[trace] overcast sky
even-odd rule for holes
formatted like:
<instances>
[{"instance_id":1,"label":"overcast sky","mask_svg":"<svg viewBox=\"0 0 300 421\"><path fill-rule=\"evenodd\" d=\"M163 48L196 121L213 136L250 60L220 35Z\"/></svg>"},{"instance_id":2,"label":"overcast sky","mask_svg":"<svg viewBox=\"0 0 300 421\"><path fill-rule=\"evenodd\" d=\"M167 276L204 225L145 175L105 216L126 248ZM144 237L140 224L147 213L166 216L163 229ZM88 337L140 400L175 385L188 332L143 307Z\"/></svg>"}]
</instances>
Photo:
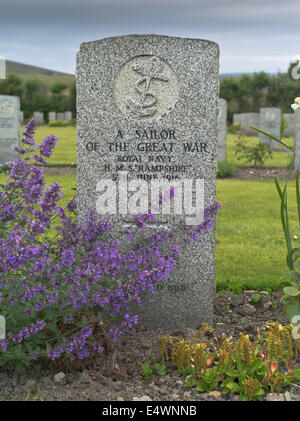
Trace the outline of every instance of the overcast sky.
<instances>
[{"instance_id":1,"label":"overcast sky","mask_svg":"<svg viewBox=\"0 0 300 421\"><path fill-rule=\"evenodd\" d=\"M263 71L269 72L286 71L289 63L296 56L300 56L300 0L0 0L0 55L10 60L70 73L75 73L75 59L80 43L117 35L140 33L152 33L212 40L220 44L221 73Z\"/></svg>"}]
</instances>

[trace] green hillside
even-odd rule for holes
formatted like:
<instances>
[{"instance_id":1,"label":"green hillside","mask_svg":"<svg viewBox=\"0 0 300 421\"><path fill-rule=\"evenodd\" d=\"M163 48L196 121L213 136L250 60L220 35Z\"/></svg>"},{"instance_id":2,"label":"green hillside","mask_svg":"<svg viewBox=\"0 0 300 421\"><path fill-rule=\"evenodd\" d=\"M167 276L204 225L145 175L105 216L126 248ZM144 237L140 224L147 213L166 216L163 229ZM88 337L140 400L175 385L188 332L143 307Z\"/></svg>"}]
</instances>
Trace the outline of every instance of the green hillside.
<instances>
[{"instance_id":1,"label":"green hillside","mask_svg":"<svg viewBox=\"0 0 300 421\"><path fill-rule=\"evenodd\" d=\"M58 80L68 83L74 80L74 75L56 71L35 66L33 66L16 62L7 60L6 63L6 73L14 73L22 77L27 78L34 78L38 79L46 85L50 86Z\"/></svg>"}]
</instances>

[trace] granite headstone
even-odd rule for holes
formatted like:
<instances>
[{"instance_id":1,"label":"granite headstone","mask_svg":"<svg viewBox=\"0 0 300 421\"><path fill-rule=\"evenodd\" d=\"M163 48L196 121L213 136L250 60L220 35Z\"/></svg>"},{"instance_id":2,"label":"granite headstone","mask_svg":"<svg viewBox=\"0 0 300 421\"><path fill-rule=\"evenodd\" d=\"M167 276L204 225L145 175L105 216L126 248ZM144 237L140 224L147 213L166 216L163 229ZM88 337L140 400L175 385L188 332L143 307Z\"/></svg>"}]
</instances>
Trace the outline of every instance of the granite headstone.
<instances>
[{"instance_id":1,"label":"granite headstone","mask_svg":"<svg viewBox=\"0 0 300 421\"><path fill-rule=\"evenodd\" d=\"M286 126L288 126L285 128L284 135L285 137L294 136L295 130L295 114L293 113L284 113L283 115L286 122Z\"/></svg>"},{"instance_id":2,"label":"granite headstone","mask_svg":"<svg viewBox=\"0 0 300 421\"><path fill-rule=\"evenodd\" d=\"M217 161L226 161L226 148L227 126L227 101L224 99L220 98L219 101L219 105L218 126L218 140L217 157Z\"/></svg>"},{"instance_id":3,"label":"granite headstone","mask_svg":"<svg viewBox=\"0 0 300 421\"><path fill-rule=\"evenodd\" d=\"M250 112L252 113L245 113L246 118L245 125L245 134L252 136L258 136L258 132L250 128L253 127L259 129L259 113L255 113Z\"/></svg>"},{"instance_id":4,"label":"granite headstone","mask_svg":"<svg viewBox=\"0 0 300 421\"><path fill-rule=\"evenodd\" d=\"M182 226L183 218L189 213L183 205L181 192L189 179L194 181L194 196L204 196L204 205L208 206L216 201L216 165L219 50L217 43L198 39L187 39L156 35L127 35L81 44L77 57L76 79L77 83L77 173L78 217L82 221L90 209L98 210L106 218L111 220L115 231L133 228L132 216L148 208L151 183L163 180L169 187L175 185L179 192L172 206L173 214L160 210L156 221L148 230L176 230ZM181 252L179 261L168 279L159 283L155 294L145 292L142 306L138 309L140 324L151 327L187 325L196 328L202 322L211 323L213 318L213 301L215 294L215 224L212 228L195 243L187 245L181 240ZM134 193L135 183L144 182L142 194ZM106 194L108 188L116 188L116 196Z\"/></svg>"},{"instance_id":5,"label":"granite headstone","mask_svg":"<svg viewBox=\"0 0 300 421\"><path fill-rule=\"evenodd\" d=\"M48 113L48 122L51 122L56 120L57 119L56 116L56 112L52 112L54 111Z\"/></svg>"},{"instance_id":6,"label":"granite headstone","mask_svg":"<svg viewBox=\"0 0 300 421\"><path fill-rule=\"evenodd\" d=\"M295 118L294 119L295 124L294 143L294 169L296 170L300 170L300 108L299 108L295 110L294 114Z\"/></svg>"},{"instance_id":7,"label":"granite headstone","mask_svg":"<svg viewBox=\"0 0 300 421\"><path fill-rule=\"evenodd\" d=\"M235 123L239 123L239 128L242 133L253 136L258 136L258 132L250 128L251 126L257 128L259 128L259 113L235 113L237 114L233 114L233 122Z\"/></svg>"},{"instance_id":8,"label":"granite headstone","mask_svg":"<svg viewBox=\"0 0 300 421\"><path fill-rule=\"evenodd\" d=\"M270 108L261 108L260 111L259 129L279 139L280 139L281 115L281 110L277 108L272 107ZM265 143L269 144L272 149L276 149L279 143L260 133L259 136L259 143Z\"/></svg>"},{"instance_id":9,"label":"granite headstone","mask_svg":"<svg viewBox=\"0 0 300 421\"><path fill-rule=\"evenodd\" d=\"M19 97L13 96L0 95L0 165L2 165L15 160L18 158L18 153L13 151L13 148L19 146L19 123L20 101Z\"/></svg>"},{"instance_id":10,"label":"granite headstone","mask_svg":"<svg viewBox=\"0 0 300 421\"><path fill-rule=\"evenodd\" d=\"M57 115L57 120L60 120L61 121L65 120L65 116L64 112L58 112Z\"/></svg>"},{"instance_id":11,"label":"granite headstone","mask_svg":"<svg viewBox=\"0 0 300 421\"><path fill-rule=\"evenodd\" d=\"M44 125L44 113L42 112L34 112L33 115L33 117L37 122L39 126L42 125Z\"/></svg>"},{"instance_id":12,"label":"granite headstone","mask_svg":"<svg viewBox=\"0 0 300 421\"><path fill-rule=\"evenodd\" d=\"M25 112L21 111L19 113L19 124L22 125L24 124L24 113Z\"/></svg>"},{"instance_id":13,"label":"granite headstone","mask_svg":"<svg viewBox=\"0 0 300 421\"><path fill-rule=\"evenodd\" d=\"M64 120L69 122L72 121L72 112L70 111L65 111L64 116Z\"/></svg>"}]
</instances>

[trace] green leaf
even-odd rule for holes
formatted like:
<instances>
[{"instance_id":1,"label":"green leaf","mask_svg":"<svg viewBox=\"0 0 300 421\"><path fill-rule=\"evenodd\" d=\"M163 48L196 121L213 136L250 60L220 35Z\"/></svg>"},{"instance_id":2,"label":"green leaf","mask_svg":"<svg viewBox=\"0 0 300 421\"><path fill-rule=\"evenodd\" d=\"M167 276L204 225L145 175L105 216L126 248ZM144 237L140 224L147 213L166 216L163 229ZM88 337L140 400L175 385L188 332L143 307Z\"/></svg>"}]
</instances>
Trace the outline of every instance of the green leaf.
<instances>
[{"instance_id":1,"label":"green leaf","mask_svg":"<svg viewBox=\"0 0 300 421\"><path fill-rule=\"evenodd\" d=\"M283 287L283 292L288 295L291 296L295 297L296 296L300 295L300 290L295 287L285 287L284 289Z\"/></svg>"},{"instance_id":2,"label":"green leaf","mask_svg":"<svg viewBox=\"0 0 300 421\"><path fill-rule=\"evenodd\" d=\"M281 200L283 195L283 194L277 179L276 176L274 179L276 188L279 196L280 198Z\"/></svg>"},{"instance_id":3,"label":"green leaf","mask_svg":"<svg viewBox=\"0 0 300 421\"><path fill-rule=\"evenodd\" d=\"M297 248L292 249L291 256L294 262L300 257L300 249L299 247Z\"/></svg>"},{"instance_id":4,"label":"green leaf","mask_svg":"<svg viewBox=\"0 0 300 421\"><path fill-rule=\"evenodd\" d=\"M289 271L291 272L287 272L287 275L292 279L295 281L300 282L300 274L298 272L294 271Z\"/></svg>"},{"instance_id":5,"label":"green leaf","mask_svg":"<svg viewBox=\"0 0 300 421\"><path fill-rule=\"evenodd\" d=\"M258 132L274 140L284 146L290 149L290 147L280 140L269 134L265 132L251 126L249 126L249 127Z\"/></svg>"},{"instance_id":6,"label":"green leaf","mask_svg":"<svg viewBox=\"0 0 300 421\"><path fill-rule=\"evenodd\" d=\"M294 265L294 268L299 269L300 269L300 262L296 262Z\"/></svg>"},{"instance_id":7,"label":"green leaf","mask_svg":"<svg viewBox=\"0 0 300 421\"><path fill-rule=\"evenodd\" d=\"M261 368L263 364L263 362L260 358L256 358L258 359L253 360L250 365L250 371L253 375L253 373Z\"/></svg>"},{"instance_id":8,"label":"green leaf","mask_svg":"<svg viewBox=\"0 0 300 421\"><path fill-rule=\"evenodd\" d=\"M196 383L196 379L194 378L187 378L185 382L186 386L191 387L195 387L197 382Z\"/></svg>"},{"instance_id":9,"label":"green leaf","mask_svg":"<svg viewBox=\"0 0 300 421\"><path fill-rule=\"evenodd\" d=\"M238 370L228 370L230 371L226 371L226 375L233 378L237 378L240 374L240 371Z\"/></svg>"},{"instance_id":10,"label":"green leaf","mask_svg":"<svg viewBox=\"0 0 300 421\"><path fill-rule=\"evenodd\" d=\"M283 195L281 203L281 212L284 229L284 233L285 233L287 247L288 253L288 257L291 256L292 246L290 234L289 225L288 213L287 206L287 186L286 184L283 191Z\"/></svg>"},{"instance_id":11,"label":"green leaf","mask_svg":"<svg viewBox=\"0 0 300 421\"><path fill-rule=\"evenodd\" d=\"M254 304L258 303L261 299L262 298L261 294L253 294L251 297L251 303Z\"/></svg>"},{"instance_id":12,"label":"green leaf","mask_svg":"<svg viewBox=\"0 0 300 421\"><path fill-rule=\"evenodd\" d=\"M230 382L226 384L226 388L230 390L232 392L230 393L235 393L239 391L240 388L238 384L234 382Z\"/></svg>"},{"instance_id":13,"label":"green leaf","mask_svg":"<svg viewBox=\"0 0 300 421\"><path fill-rule=\"evenodd\" d=\"M292 319L295 315L299 315L300 313L300 303L299 299L293 299L287 303L284 308L285 313L286 313L289 320L290 323Z\"/></svg>"}]
</instances>

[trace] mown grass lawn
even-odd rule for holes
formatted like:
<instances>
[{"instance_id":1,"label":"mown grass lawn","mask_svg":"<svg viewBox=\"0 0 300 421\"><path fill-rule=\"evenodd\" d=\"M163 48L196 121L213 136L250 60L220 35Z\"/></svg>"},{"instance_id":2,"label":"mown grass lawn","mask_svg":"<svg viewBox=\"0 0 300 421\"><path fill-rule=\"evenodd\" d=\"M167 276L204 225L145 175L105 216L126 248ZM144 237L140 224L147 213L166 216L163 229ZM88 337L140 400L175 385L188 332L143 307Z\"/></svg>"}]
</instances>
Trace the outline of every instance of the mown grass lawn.
<instances>
[{"instance_id":1,"label":"mown grass lawn","mask_svg":"<svg viewBox=\"0 0 300 421\"><path fill-rule=\"evenodd\" d=\"M272 152L272 157L267 159L264 164L264 167L286 167L291 164L293 158L293 154L290 150L289 152ZM233 163L238 166L249 166L254 164L247 164L244 159L238 160L235 154L236 147L236 143L238 140L238 135L229 133L227 135L226 147L227 145L227 161ZM258 143L258 137L244 136L244 139L249 146L253 146ZM286 144L291 147L293 146L293 136L288 138L283 138L282 141ZM280 150L281 146L278 144Z\"/></svg>"},{"instance_id":2,"label":"mown grass lawn","mask_svg":"<svg viewBox=\"0 0 300 421\"><path fill-rule=\"evenodd\" d=\"M216 248L216 278L219 289L223 289L230 284L241 284L248 289L260 289L270 287L275 289L288 279L287 275L285 242L280 219L280 203L273 180L230 180L217 180L217 190L218 200L222 205L217 218L217 239L219 243ZM291 228L291 234L296 235L299 239L295 241L295 246L300 244L300 238L295 197L295 183L291 179L288 183L288 198ZM285 184L282 180L281 185Z\"/></svg>"},{"instance_id":3,"label":"mown grass lawn","mask_svg":"<svg viewBox=\"0 0 300 421\"><path fill-rule=\"evenodd\" d=\"M216 275L218 289L223 290L229 287L234 288L240 285L247 289L263 289L269 287L277 290L283 282L287 281L285 259L286 254L285 245L280 219L280 205L273 180L228 180L217 180L217 190L218 200L222 205L217 220ZM61 205L65 205L74 195L73 187L75 187L76 181L75 175L47 175L47 184L57 181L62 186L65 193L61 201ZM293 235L297 235L299 239L294 244L300 246L300 235L297 221L294 182L289 180L288 187L289 209ZM5 182L6 176L2 174L0 178L0 182Z\"/></svg>"},{"instance_id":4,"label":"mown grass lawn","mask_svg":"<svg viewBox=\"0 0 300 421\"><path fill-rule=\"evenodd\" d=\"M57 166L76 165L77 161L76 126L58 127L54 127L42 126L37 128L36 135L36 139L38 143L41 143L44 138L52 134L58 137L60 139L57 143L48 165L51 166ZM25 126L23 126L21 131L25 131Z\"/></svg>"},{"instance_id":5,"label":"mown grass lawn","mask_svg":"<svg viewBox=\"0 0 300 421\"><path fill-rule=\"evenodd\" d=\"M37 129L37 133L36 137L39 142L41 142L45 136L52 134L59 137L54 153L49 162L49 166L76 165L77 160L76 153L77 146L76 141L76 127L72 126L62 127L54 127L42 126ZM292 152L273 152L272 158L268 158L263 166L272 167L286 167L291 162L292 156ZM248 166L251 164L247 164L242 160L237 160L235 153L235 144L238 139L237 135L228 133L227 138L227 159L228 161L240 166ZM258 142L258 137L246 137L245 139L249 145L253 145ZM291 146L293 145L293 137L283 139L284 142ZM22 131L26 128L23 125Z\"/></svg>"}]
</instances>

